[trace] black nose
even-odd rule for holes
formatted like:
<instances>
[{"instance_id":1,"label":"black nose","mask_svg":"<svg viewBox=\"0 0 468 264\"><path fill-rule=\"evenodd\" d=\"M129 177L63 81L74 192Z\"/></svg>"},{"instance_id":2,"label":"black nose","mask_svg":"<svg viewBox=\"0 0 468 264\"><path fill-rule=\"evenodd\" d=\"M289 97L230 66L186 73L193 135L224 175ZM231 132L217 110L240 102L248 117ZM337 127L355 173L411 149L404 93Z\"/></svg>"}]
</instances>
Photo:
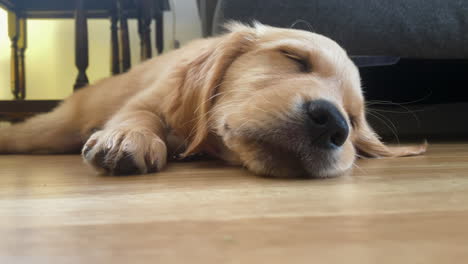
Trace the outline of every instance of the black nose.
<instances>
[{"instance_id":1,"label":"black nose","mask_svg":"<svg viewBox=\"0 0 468 264\"><path fill-rule=\"evenodd\" d=\"M329 149L339 147L343 145L347 138L349 133L349 127L347 122L340 112L331 102L324 100L313 100L305 103L305 107L308 117L307 125L309 130L309 133L312 137L313 144L317 146Z\"/></svg>"}]
</instances>

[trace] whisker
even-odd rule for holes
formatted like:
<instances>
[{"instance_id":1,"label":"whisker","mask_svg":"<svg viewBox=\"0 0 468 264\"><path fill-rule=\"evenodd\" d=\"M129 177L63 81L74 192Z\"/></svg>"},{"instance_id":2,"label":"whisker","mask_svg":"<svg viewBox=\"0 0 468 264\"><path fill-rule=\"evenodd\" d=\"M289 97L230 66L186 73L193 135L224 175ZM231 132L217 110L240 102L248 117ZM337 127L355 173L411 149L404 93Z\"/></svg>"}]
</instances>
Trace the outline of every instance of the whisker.
<instances>
[{"instance_id":1,"label":"whisker","mask_svg":"<svg viewBox=\"0 0 468 264\"><path fill-rule=\"evenodd\" d=\"M368 173L361 167L354 162L352 165L354 168L358 169L361 173L366 174Z\"/></svg>"},{"instance_id":2,"label":"whisker","mask_svg":"<svg viewBox=\"0 0 468 264\"><path fill-rule=\"evenodd\" d=\"M392 133L396 139L398 143L400 142L397 133L397 129L394 123L384 116L380 114L375 112L373 113L369 108L366 113L374 117L383 123ZM377 115L378 114L380 115L380 117ZM387 124L390 123L391 125Z\"/></svg>"},{"instance_id":3,"label":"whisker","mask_svg":"<svg viewBox=\"0 0 468 264\"><path fill-rule=\"evenodd\" d=\"M297 24L302 23L306 24L310 32L313 32L313 28L310 22L307 21L303 19L298 19L294 21L289 28L294 28Z\"/></svg>"},{"instance_id":4,"label":"whisker","mask_svg":"<svg viewBox=\"0 0 468 264\"><path fill-rule=\"evenodd\" d=\"M375 112L390 113L404 114L407 113L411 114L413 118L414 118L418 125L419 127L420 125L420 120L416 114L416 112L422 112L425 110L411 110L408 108L402 105L396 105L404 109L406 112L393 111L389 110L384 110L375 108L371 109Z\"/></svg>"},{"instance_id":5,"label":"whisker","mask_svg":"<svg viewBox=\"0 0 468 264\"><path fill-rule=\"evenodd\" d=\"M427 94L421 98L412 101L408 101L400 103L396 103L391 101L373 100L369 100L368 103L372 103L385 105L385 104L401 106L404 105L412 104L424 101L425 100L430 97L433 93L431 89L428 94Z\"/></svg>"}]
</instances>

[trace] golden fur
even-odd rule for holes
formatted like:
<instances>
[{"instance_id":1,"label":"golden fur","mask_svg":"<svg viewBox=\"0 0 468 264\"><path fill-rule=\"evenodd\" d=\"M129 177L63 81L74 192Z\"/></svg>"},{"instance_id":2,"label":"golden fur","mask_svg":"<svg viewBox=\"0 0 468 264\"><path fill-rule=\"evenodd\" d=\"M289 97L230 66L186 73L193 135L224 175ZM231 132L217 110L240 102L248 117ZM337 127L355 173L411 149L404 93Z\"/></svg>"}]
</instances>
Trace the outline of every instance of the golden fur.
<instances>
[{"instance_id":1,"label":"golden fur","mask_svg":"<svg viewBox=\"0 0 468 264\"><path fill-rule=\"evenodd\" d=\"M175 50L136 66L129 72L100 81L75 93L52 112L36 116L22 123L0 130L0 153L60 153L71 152L81 149L84 160L98 170L108 173L124 174L153 172L163 169L168 158L174 156L185 157L194 153L205 152L235 164L241 164L256 173L277 176L308 176L324 177L342 174L351 168L358 150L369 157L390 157L416 155L425 152L425 146L399 147L390 147L383 144L366 122L364 105L358 70L341 47L331 40L321 35L298 30L274 28L256 23L253 27L233 23L228 26L230 32L222 36L194 41L179 50ZM303 121L298 105L304 102L321 98L334 104L349 124L350 132L344 144L339 149L325 153L304 147L307 137L300 128ZM302 72L297 58L306 60L311 68L311 72Z\"/></svg>"}]
</instances>

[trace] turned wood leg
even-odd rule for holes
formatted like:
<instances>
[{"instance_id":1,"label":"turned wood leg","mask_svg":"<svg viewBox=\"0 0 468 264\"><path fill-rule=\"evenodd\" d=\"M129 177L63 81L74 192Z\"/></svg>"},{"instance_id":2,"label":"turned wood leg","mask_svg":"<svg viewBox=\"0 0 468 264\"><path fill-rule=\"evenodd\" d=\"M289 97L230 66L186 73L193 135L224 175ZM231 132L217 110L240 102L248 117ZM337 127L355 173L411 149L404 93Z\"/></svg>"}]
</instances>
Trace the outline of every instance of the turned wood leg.
<instances>
[{"instance_id":1,"label":"turned wood leg","mask_svg":"<svg viewBox=\"0 0 468 264\"><path fill-rule=\"evenodd\" d=\"M120 23L120 49L121 69L123 73L129 70L131 66L130 47L127 19L128 17L128 7L127 0L118 0L119 5L118 6L119 17Z\"/></svg>"},{"instance_id":2,"label":"turned wood leg","mask_svg":"<svg viewBox=\"0 0 468 264\"><path fill-rule=\"evenodd\" d=\"M75 90L87 85L89 83L88 78L86 74L86 70L88 66L88 32L87 25L86 12L84 6L84 0L76 0L75 23L75 63L78 70L78 75L74 87Z\"/></svg>"},{"instance_id":3,"label":"turned wood leg","mask_svg":"<svg viewBox=\"0 0 468 264\"><path fill-rule=\"evenodd\" d=\"M19 99L25 99L26 95L26 83L25 60L25 51L27 47L27 30L26 26L27 26L25 18L20 18L19 21L19 27L18 50L18 64L19 84L18 95Z\"/></svg>"},{"instance_id":4,"label":"turned wood leg","mask_svg":"<svg viewBox=\"0 0 468 264\"><path fill-rule=\"evenodd\" d=\"M113 2L110 12L111 26L111 73L114 75L121 73L120 62L119 49L118 28L118 21L117 2Z\"/></svg>"},{"instance_id":5,"label":"turned wood leg","mask_svg":"<svg viewBox=\"0 0 468 264\"><path fill-rule=\"evenodd\" d=\"M9 37L11 41L11 63L10 67L11 77L11 91L15 99L21 99L20 91L19 68L18 44L19 34L19 20L16 14L12 12L8 12L8 29Z\"/></svg>"},{"instance_id":6,"label":"turned wood leg","mask_svg":"<svg viewBox=\"0 0 468 264\"><path fill-rule=\"evenodd\" d=\"M152 4L151 0L136 0L137 7L138 11L138 29L140 38L141 56L141 60L143 61L152 57L152 53L151 36L150 37L151 31L151 23L152 17L151 19Z\"/></svg>"},{"instance_id":7,"label":"turned wood leg","mask_svg":"<svg viewBox=\"0 0 468 264\"><path fill-rule=\"evenodd\" d=\"M163 45L164 41L163 36L164 21L163 16L163 10L162 6L161 1L156 0L154 12L154 17L156 26L155 33L155 38L156 48L158 52L160 55L163 51Z\"/></svg>"}]
</instances>

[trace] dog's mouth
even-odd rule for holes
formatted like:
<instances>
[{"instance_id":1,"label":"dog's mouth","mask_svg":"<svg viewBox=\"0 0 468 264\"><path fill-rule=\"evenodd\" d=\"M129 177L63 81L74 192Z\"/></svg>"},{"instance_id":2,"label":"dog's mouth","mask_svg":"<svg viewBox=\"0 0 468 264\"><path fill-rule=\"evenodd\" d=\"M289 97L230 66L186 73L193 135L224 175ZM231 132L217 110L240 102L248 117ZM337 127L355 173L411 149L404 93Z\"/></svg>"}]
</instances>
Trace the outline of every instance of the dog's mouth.
<instances>
[{"instance_id":1,"label":"dog's mouth","mask_svg":"<svg viewBox=\"0 0 468 264\"><path fill-rule=\"evenodd\" d=\"M279 143L266 140L262 140L261 142L257 142L258 148L256 158L257 161L262 163L268 175L279 177L312 178L324 178L336 176L340 174L334 167L337 161L335 157L338 155L329 151L325 151L311 146L307 144L298 145L293 142L285 142L286 144Z\"/></svg>"},{"instance_id":2,"label":"dog's mouth","mask_svg":"<svg viewBox=\"0 0 468 264\"><path fill-rule=\"evenodd\" d=\"M227 144L229 148L238 153L244 165L252 171L258 174L283 178L325 178L338 176L346 172L336 168L341 149L331 150L324 150L313 145L311 140L298 131L294 131L291 127L288 129L278 129L265 133L249 131L244 130L243 132L231 137L226 141L232 144ZM249 153L248 157L243 157L242 153Z\"/></svg>"}]
</instances>

